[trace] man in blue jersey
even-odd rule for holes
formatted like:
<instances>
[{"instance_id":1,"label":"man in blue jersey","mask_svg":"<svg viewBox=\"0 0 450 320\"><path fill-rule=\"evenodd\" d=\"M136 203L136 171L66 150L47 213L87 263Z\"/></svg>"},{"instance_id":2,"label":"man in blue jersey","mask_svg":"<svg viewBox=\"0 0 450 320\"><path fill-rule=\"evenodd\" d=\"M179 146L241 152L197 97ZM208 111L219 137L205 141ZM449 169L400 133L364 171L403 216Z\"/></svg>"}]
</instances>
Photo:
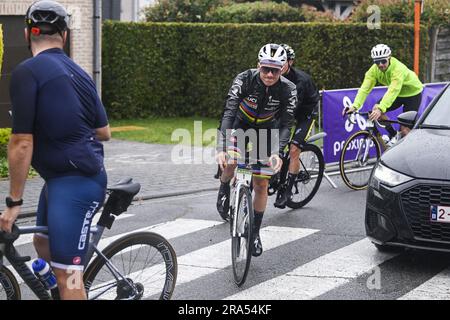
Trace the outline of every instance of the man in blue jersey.
<instances>
[{"instance_id":1,"label":"man in blue jersey","mask_svg":"<svg viewBox=\"0 0 450 320\"><path fill-rule=\"evenodd\" d=\"M83 281L83 269L89 241L89 232L92 218L102 205L105 198L107 179L103 163L103 147L100 141L110 140L110 131L105 110L90 76L69 58L62 49L67 39L68 15L64 7L54 1L42 0L32 4L26 14L25 36L33 56L16 67L12 74L10 88L13 122L11 139L8 148L8 157L10 176L10 190L6 202L7 207L0 217L0 231L10 232L13 224L19 214L27 175L31 164L45 181L40 197L37 215L37 226L48 226L48 235L42 234L35 235L34 244L39 256L50 263L57 277L59 292L62 299L86 299Z\"/></svg>"}]
</instances>

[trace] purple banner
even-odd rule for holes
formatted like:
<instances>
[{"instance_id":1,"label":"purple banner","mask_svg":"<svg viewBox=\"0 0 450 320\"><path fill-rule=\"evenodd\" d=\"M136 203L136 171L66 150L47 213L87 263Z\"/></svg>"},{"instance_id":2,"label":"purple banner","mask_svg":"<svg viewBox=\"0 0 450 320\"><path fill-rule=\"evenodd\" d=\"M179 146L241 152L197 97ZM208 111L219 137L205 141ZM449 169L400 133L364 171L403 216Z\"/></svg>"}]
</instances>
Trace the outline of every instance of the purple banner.
<instances>
[{"instance_id":1,"label":"purple banner","mask_svg":"<svg viewBox=\"0 0 450 320\"><path fill-rule=\"evenodd\" d=\"M339 162L341 151L344 143L349 136L355 132L366 128L366 120L361 117L356 118L356 124L352 124L348 119L342 117L342 111L344 107L351 106L356 96L358 89L350 89L323 91L322 96L323 124L323 128L327 135L324 139L323 147L325 162L330 163ZM422 96L422 101L419 110L419 115L423 112L435 96L441 92L446 83L436 83L432 84L426 84ZM388 87L375 87L369 95L360 111L365 112L370 111L377 102L382 98ZM387 112L388 118L395 119L402 111L402 107L394 111ZM387 132L381 129L382 135L387 135Z\"/></svg>"}]
</instances>

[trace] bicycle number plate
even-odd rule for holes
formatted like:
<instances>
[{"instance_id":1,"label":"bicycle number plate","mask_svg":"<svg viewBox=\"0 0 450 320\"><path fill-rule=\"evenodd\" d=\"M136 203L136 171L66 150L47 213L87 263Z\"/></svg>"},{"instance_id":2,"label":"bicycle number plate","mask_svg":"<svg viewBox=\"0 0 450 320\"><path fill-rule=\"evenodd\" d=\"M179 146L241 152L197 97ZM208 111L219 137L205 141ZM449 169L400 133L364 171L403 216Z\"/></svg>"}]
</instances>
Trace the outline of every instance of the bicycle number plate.
<instances>
[{"instance_id":1,"label":"bicycle number plate","mask_svg":"<svg viewBox=\"0 0 450 320\"><path fill-rule=\"evenodd\" d=\"M430 220L433 222L450 223L450 207L448 206L439 206L433 205L431 206L430 215Z\"/></svg>"},{"instance_id":2,"label":"bicycle number plate","mask_svg":"<svg viewBox=\"0 0 450 320\"><path fill-rule=\"evenodd\" d=\"M239 168L238 167L236 176L239 182L240 181L245 181L249 186L252 176L252 171L248 169L243 168Z\"/></svg>"}]
</instances>

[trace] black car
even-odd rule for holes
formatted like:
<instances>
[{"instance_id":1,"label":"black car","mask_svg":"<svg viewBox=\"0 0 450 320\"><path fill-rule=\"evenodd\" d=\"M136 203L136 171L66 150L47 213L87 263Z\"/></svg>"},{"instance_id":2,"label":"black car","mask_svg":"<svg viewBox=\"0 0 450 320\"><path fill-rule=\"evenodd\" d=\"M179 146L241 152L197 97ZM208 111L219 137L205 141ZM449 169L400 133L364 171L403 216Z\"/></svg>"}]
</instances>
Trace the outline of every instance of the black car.
<instances>
[{"instance_id":1,"label":"black car","mask_svg":"<svg viewBox=\"0 0 450 320\"><path fill-rule=\"evenodd\" d=\"M367 195L365 219L366 234L380 250L390 250L396 247L406 247L450 252L450 88L448 84L443 91L435 98L421 117L415 122L416 112L407 112L398 116L398 120L401 124L414 126L411 132L390 149L385 152L373 169Z\"/></svg>"}]
</instances>

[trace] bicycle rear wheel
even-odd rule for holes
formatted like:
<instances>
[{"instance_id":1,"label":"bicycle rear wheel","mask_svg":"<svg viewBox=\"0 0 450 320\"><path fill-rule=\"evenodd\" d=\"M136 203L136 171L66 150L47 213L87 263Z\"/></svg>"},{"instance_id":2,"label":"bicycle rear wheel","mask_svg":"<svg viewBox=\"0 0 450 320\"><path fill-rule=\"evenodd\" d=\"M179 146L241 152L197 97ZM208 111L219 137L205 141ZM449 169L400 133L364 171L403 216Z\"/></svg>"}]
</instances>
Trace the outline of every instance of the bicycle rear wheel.
<instances>
[{"instance_id":1,"label":"bicycle rear wheel","mask_svg":"<svg viewBox=\"0 0 450 320\"><path fill-rule=\"evenodd\" d=\"M241 286L245 283L250 265L252 255L251 254L251 245L253 234L253 214L252 199L250 191L248 187L242 187L239 192L238 205L233 214L233 219L230 223L234 223L234 219L236 222L236 236L232 235L232 239L231 243L232 247L232 264L234 279L237 286Z\"/></svg>"},{"instance_id":2,"label":"bicycle rear wheel","mask_svg":"<svg viewBox=\"0 0 450 320\"><path fill-rule=\"evenodd\" d=\"M9 269L4 266L0 266L0 300L21 300L21 294L20 287L17 280Z\"/></svg>"},{"instance_id":3,"label":"bicycle rear wheel","mask_svg":"<svg viewBox=\"0 0 450 320\"><path fill-rule=\"evenodd\" d=\"M345 184L350 188L354 190L363 190L367 188L372 168L373 165L377 162L381 155L381 147L379 142L376 137L367 131L359 131L352 135L344 144L341 155L339 164L341 176Z\"/></svg>"},{"instance_id":4,"label":"bicycle rear wheel","mask_svg":"<svg viewBox=\"0 0 450 320\"><path fill-rule=\"evenodd\" d=\"M102 256L97 256L87 269L84 276L85 286L89 299L126 300L151 299L169 300L174 290L177 276L177 261L175 251L165 238L157 234L149 232L140 232L125 236L113 242L101 252L109 260L105 260ZM122 277L118 276L119 271Z\"/></svg>"},{"instance_id":5,"label":"bicycle rear wheel","mask_svg":"<svg viewBox=\"0 0 450 320\"><path fill-rule=\"evenodd\" d=\"M319 188L323 177L325 165L324 162L324 158L320 148L312 144L306 144L302 150L300 156L300 171L296 179L292 192L292 198L288 199L287 206L293 209L297 209L302 207L312 200Z\"/></svg>"}]
</instances>

